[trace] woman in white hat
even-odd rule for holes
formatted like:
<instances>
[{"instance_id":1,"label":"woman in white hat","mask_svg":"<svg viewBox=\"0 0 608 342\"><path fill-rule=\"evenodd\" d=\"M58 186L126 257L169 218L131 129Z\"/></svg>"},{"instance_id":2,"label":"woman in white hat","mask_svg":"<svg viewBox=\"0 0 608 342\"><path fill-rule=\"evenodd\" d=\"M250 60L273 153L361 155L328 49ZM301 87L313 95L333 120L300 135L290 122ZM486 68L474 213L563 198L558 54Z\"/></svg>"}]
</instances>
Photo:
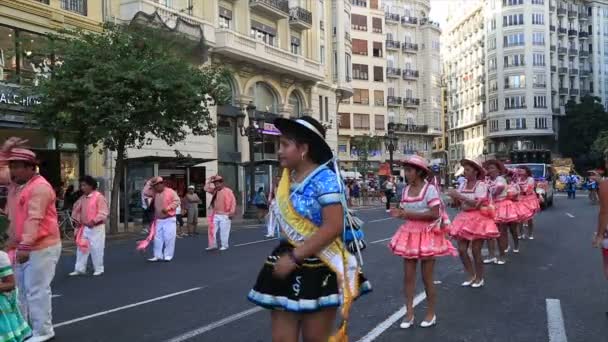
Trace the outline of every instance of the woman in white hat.
<instances>
[{"instance_id":1,"label":"woman in white hat","mask_svg":"<svg viewBox=\"0 0 608 342\"><path fill-rule=\"evenodd\" d=\"M436 294L433 279L435 257L451 255L456 255L455 249L446 237L446 226L442 223L441 201L439 193L436 187L425 180L430 173L427 161L420 156L414 155L403 161L405 175L408 185L403 191L399 209L390 209L391 216L405 220L391 240L389 246L394 254L404 259L404 282L407 312L405 318L400 327L404 329L410 328L414 323L413 301L415 294L416 274L417 262L421 262L422 277L427 297L428 304L426 316L419 326L426 328L434 326L437 321L435 312Z\"/></svg>"}]
</instances>

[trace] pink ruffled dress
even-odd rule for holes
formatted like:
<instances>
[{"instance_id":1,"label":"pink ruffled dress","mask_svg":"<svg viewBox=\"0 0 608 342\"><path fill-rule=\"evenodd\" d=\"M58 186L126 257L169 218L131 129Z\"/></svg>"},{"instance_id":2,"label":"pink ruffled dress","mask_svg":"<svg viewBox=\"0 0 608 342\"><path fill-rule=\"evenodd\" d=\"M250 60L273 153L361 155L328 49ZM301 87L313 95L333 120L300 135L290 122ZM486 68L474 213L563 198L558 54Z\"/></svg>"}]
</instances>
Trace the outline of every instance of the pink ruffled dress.
<instances>
[{"instance_id":1,"label":"pink ruffled dress","mask_svg":"<svg viewBox=\"0 0 608 342\"><path fill-rule=\"evenodd\" d=\"M500 175L493 180L489 178L486 180L493 203L496 209L495 223L500 224L514 223L519 220L519 216L512 201L507 198L508 188L508 184L505 178Z\"/></svg>"},{"instance_id":2,"label":"pink ruffled dress","mask_svg":"<svg viewBox=\"0 0 608 342\"><path fill-rule=\"evenodd\" d=\"M395 255L408 259L430 258L434 257L450 255L456 255L456 250L452 244L446 237L446 231L441 218L435 221L409 220L399 227L398 231L394 234L388 246ZM414 197L409 197L409 185L403 191L400 207L405 210L417 212L424 212L435 206L441 206L441 202L438 191L435 186L427 182L421 190L419 195Z\"/></svg>"},{"instance_id":3,"label":"pink ruffled dress","mask_svg":"<svg viewBox=\"0 0 608 342\"><path fill-rule=\"evenodd\" d=\"M508 184L508 197L512 202L516 212L518 216L518 220L515 222L524 222L528 220L532 214L525 203L523 201L523 197L519 183L515 178Z\"/></svg>"},{"instance_id":4,"label":"pink ruffled dress","mask_svg":"<svg viewBox=\"0 0 608 342\"><path fill-rule=\"evenodd\" d=\"M471 241L483 239L482 240L498 238L500 234L494 219L483 214L480 209L471 206L463 202L462 205L462 210L454 219L451 225L450 231L450 235L458 239ZM459 188L459 192L468 199L477 201L482 203L482 205L487 205L489 201L488 192L488 188L485 182L481 181L477 181L475 185L469 189L466 182Z\"/></svg>"},{"instance_id":5,"label":"pink ruffled dress","mask_svg":"<svg viewBox=\"0 0 608 342\"><path fill-rule=\"evenodd\" d=\"M520 183L520 187L522 188L522 195L520 200L527 208L530 212L530 216L528 220L532 218L536 213L540 212L541 208L540 207L540 203L535 191L536 183L533 177L528 177L525 181Z\"/></svg>"}]
</instances>

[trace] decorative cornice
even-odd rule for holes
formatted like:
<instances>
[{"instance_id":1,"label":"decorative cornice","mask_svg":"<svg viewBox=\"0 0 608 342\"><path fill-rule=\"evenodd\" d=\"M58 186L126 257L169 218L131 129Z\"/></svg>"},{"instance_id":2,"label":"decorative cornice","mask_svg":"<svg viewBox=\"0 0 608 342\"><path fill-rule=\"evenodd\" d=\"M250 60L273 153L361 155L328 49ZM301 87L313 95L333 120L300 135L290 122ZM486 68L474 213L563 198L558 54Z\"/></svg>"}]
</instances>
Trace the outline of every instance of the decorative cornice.
<instances>
[{"instance_id":1,"label":"decorative cornice","mask_svg":"<svg viewBox=\"0 0 608 342\"><path fill-rule=\"evenodd\" d=\"M1 13L1 15L18 21L42 27L51 30L55 30L72 26L78 28L96 32L102 32L102 27L101 22L93 20L84 16L47 5L40 2L28 0L11 0L13 1L3 2L3 6L27 14L22 16L14 15L9 15L6 13ZM28 18L28 14L39 18L39 20L33 20Z\"/></svg>"}]
</instances>

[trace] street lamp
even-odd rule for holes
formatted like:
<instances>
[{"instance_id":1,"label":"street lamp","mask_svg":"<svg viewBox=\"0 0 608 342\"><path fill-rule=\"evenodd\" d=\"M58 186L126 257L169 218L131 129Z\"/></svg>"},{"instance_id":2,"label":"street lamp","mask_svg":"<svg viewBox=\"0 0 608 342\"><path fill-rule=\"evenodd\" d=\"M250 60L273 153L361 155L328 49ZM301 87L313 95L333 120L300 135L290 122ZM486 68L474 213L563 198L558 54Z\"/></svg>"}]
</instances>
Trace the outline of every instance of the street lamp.
<instances>
[{"instance_id":1,"label":"street lamp","mask_svg":"<svg viewBox=\"0 0 608 342\"><path fill-rule=\"evenodd\" d=\"M390 171L390 175L392 178L393 174L393 154L396 149L398 143L398 139L395 135L394 124L392 122L388 124L388 133L385 134L383 138L384 140L386 151L387 149L389 153Z\"/></svg>"},{"instance_id":2,"label":"street lamp","mask_svg":"<svg viewBox=\"0 0 608 342\"><path fill-rule=\"evenodd\" d=\"M246 196L246 208L243 217L247 219L252 219L256 217L256 209L253 203L253 197L255 193L255 162L254 147L256 140L260 140L262 138L265 115L257 111L255 105L250 101L246 108L248 119L248 125L245 127L244 119L244 115L238 117L238 121L237 124L239 128L241 136L248 138L249 146L249 153L250 159L247 172L250 180L249 189L249 196Z\"/></svg>"}]
</instances>

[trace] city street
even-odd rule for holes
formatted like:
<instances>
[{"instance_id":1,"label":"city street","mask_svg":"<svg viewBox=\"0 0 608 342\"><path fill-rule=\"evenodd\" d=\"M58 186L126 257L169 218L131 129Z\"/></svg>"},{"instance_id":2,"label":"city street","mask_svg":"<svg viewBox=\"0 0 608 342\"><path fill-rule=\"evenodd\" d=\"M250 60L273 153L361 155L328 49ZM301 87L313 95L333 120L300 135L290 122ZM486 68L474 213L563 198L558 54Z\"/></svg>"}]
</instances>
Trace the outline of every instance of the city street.
<instances>
[{"instance_id":1,"label":"city street","mask_svg":"<svg viewBox=\"0 0 608 342\"><path fill-rule=\"evenodd\" d=\"M520 255L509 254L506 266L493 265L486 268L486 286L480 289L460 288L464 277L459 258L440 258L435 271L439 295L437 311L438 325L430 330L417 327L400 331L398 324L404 316L402 290L402 261L390 253L386 245L399 223L380 208L365 209L359 212L366 225L368 247L364 254L365 262L364 269L375 290L354 304L349 334L352 341L522 342L553 341L604 341L607 335L608 288L601 269L600 251L590 248L596 221L597 207L591 206L583 193L573 202L560 193L555 199L555 205L538 216L536 222L536 240L522 242ZM206 239L200 238L178 240L175 260L170 263L147 263L144 257L136 253L134 241L116 242L106 249L106 273L101 277L68 278L67 274L73 269L74 256L62 256L54 284L54 320L58 341L146 341L157 342L198 341L247 342L270 341L270 322L268 313L250 304L245 298L265 258L277 241L263 240L264 230L260 225L234 229L230 250L223 252L205 253ZM426 304L422 285L419 281L415 303L417 324L423 317Z\"/></svg>"}]
</instances>

